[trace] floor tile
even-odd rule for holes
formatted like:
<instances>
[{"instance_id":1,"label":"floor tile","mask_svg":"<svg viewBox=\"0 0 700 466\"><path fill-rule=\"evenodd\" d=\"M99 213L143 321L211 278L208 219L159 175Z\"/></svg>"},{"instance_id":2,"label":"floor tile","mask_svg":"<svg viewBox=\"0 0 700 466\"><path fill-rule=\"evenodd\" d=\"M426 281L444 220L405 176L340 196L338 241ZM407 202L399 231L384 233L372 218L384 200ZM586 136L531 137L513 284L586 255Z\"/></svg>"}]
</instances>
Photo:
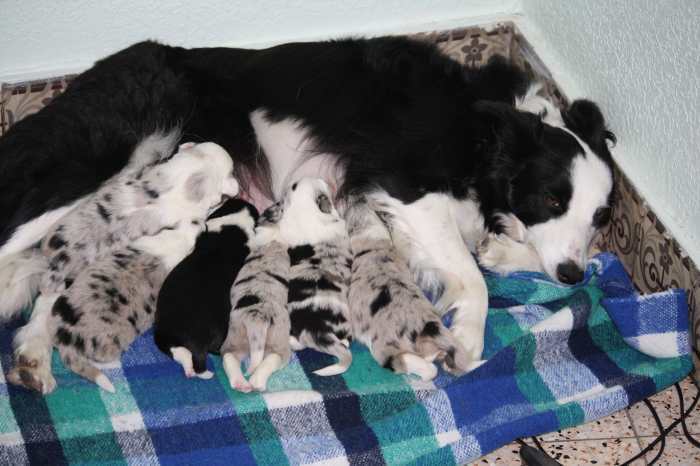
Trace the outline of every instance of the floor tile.
<instances>
[{"instance_id":1,"label":"floor tile","mask_svg":"<svg viewBox=\"0 0 700 466\"><path fill-rule=\"evenodd\" d=\"M574 440L597 439L622 438L633 438L635 435L626 412L622 410L604 418L571 428L546 434L538 437L542 441L559 441Z\"/></svg>"},{"instance_id":2,"label":"floor tile","mask_svg":"<svg viewBox=\"0 0 700 466\"><path fill-rule=\"evenodd\" d=\"M655 395L650 398L652 404L656 410L664 427L668 427L674 420L678 419L680 413L678 396L675 387L671 386L662 392ZM639 436L654 436L658 435L658 429L650 411L643 401L632 406L629 410L635 430ZM685 409L687 409L697 393L697 389L691 381L689 377L680 382L684 397ZM686 420L686 424L690 432L700 434L700 404L699 402ZM674 434L681 434L681 427L677 426L672 432Z\"/></svg>"},{"instance_id":3,"label":"floor tile","mask_svg":"<svg viewBox=\"0 0 700 466\"><path fill-rule=\"evenodd\" d=\"M475 466L491 466L495 465L500 466L502 465L507 466L520 466L521 462L519 454L520 446L517 442L512 443L492 452L469 464Z\"/></svg>"},{"instance_id":4,"label":"floor tile","mask_svg":"<svg viewBox=\"0 0 700 466\"><path fill-rule=\"evenodd\" d=\"M631 458L640 451L639 443L636 438L619 439L581 440L574 441L548 442L541 444L550 456L565 466L574 465L588 465L605 466L620 465ZM634 462L632 466L642 466L646 464L643 458L638 461Z\"/></svg>"},{"instance_id":5,"label":"floor tile","mask_svg":"<svg viewBox=\"0 0 700 466\"><path fill-rule=\"evenodd\" d=\"M661 457L655 464L655 466L680 465L689 466L696 465L700 465L700 450L694 446L683 436L667 436L665 440L665 446ZM652 461L657 454L660 448L660 444L658 444L649 452L645 454L648 461ZM643 448L653 441L656 437L641 437L640 442Z\"/></svg>"}]
</instances>

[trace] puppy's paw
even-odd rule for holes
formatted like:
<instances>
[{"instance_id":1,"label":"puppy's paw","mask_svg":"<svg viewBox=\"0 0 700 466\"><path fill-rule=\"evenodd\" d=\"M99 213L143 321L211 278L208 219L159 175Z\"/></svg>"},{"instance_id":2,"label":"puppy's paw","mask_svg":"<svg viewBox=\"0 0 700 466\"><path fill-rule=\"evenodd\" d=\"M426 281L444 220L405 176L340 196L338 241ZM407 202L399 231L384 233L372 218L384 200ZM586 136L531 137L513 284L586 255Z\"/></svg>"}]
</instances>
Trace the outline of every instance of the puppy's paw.
<instances>
[{"instance_id":1,"label":"puppy's paw","mask_svg":"<svg viewBox=\"0 0 700 466\"><path fill-rule=\"evenodd\" d=\"M255 391L262 392L266 391L266 386L268 378L262 371L258 371L251 376L249 380L251 386Z\"/></svg>"},{"instance_id":2,"label":"puppy's paw","mask_svg":"<svg viewBox=\"0 0 700 466\"><path fill-rule=\"evenodd\" d=\"M15 385L23 386L28 389L36 391L45 395L51 393L56 387L56 381L52 374L49 362L38 359L29 358L24 355L19 355L16 359L16 365L8 374L7 381Z\"/></svg>"},{"instance_id":3,"label":"puppy's paw","mask_svg":"<svg viewBox=\"0 0 700 466\"><path fill-rule=\"evenodd\" d=\"M402 358L406 373L416 375L424 381L429 381L433 379L437 376L438 371L435 365L416 354L410 353L405 353L401 356Z\"/></svg>"},{"instance_id":4,"label":"puppy's paw","mask_svg":"<svg viewBox=\"0 0 700 466\"><path fill-rule=\"evenodd\" d=\"M254 388L249 382L244 379L236 381L231 380L230 385L232 389L243 393L247 393L251 392L255 389Z\"/></svg>"},{"instance_id":5,"label":"puppy's paw","mask_svg":"<svg viewBox=\"0 0 700 466\"><path fill-rule=\"evenodd\" d=\"M246 380L240 368L240 361L231 353L225 353L223 356L223 367L229 381L230 387L234 390L246 393L251 392L253 389L252 385Z\"/></svg>"},{"instance_id":6,"label":"puppy's paw","mask_svg":"<svg viewBox=\"0 0 700 466\"><path fill-rule=\"evenodd\" d=\"M205 380L207 380L211 379L214 375L214 373L212 371L206 370L200 373L194 373L195 377Z\"/></svg>"}]
</instances>

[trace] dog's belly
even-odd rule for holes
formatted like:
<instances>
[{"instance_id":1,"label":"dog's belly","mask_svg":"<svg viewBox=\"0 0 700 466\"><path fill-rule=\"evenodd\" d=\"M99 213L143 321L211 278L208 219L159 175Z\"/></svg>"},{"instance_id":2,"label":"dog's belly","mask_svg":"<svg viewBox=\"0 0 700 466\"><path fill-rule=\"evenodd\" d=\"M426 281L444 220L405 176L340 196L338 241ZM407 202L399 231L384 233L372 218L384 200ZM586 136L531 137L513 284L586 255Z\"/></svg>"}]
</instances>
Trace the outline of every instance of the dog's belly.
<instances>
[{"instance_id":1,"label":"dog's belly","mask_svg":"<svg viewBox=\"0 0 700 466\"><path fill-rule=\"evenodd\" d=\"M275 201L279 199L287 186L303 177L318 177L324 179L329 185L334 193L342 182L343 170L336 162L336 157L332 154L315 153L313 142L308 134L308 130L300 120L286 119L276 122L272 122L266 119L264 109L260 109L251 113L250 118L259 145L264 153L269 165L270 171L272 193ZM254 187L245 197L261 211L274 202Z\"/></svg>"}]
</instances>

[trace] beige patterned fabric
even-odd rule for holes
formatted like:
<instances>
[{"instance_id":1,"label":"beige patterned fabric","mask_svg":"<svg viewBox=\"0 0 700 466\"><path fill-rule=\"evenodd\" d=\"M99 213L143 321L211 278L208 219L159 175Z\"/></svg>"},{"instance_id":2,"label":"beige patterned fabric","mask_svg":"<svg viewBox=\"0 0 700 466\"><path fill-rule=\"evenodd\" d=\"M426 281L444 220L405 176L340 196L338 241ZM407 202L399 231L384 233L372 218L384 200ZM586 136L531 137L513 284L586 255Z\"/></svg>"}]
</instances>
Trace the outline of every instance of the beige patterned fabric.
<instances>
[{"instance_id":1,"label":"beige patterned fabric","mask_svg":"<svg viewBox=\"0 0 700 466\"><path fill-rule=\"evenodd\" d=\"M700 273L693 261L689 259L625 176L616 167L616 196L611 224L594 242L594 249L614 252L618 255L638 288L643 292L654 292L673 287L685 288L688 293L695 349L700 347ZM566 96L559 90L546 67L537 56L531 46L512 23L504 22L485 27L474 27L442 32L432 32L419 34L414 37L434 42L451 57L470 66L481 66L494 54L500 54L510 59L544 84L543 92L561 106L565 106L567 102ZM64 90L73 76L68 76L39 81L8 85L0 87L0 135L14 123L42 108L54 97Z\"/></svg>"}]
</instances>

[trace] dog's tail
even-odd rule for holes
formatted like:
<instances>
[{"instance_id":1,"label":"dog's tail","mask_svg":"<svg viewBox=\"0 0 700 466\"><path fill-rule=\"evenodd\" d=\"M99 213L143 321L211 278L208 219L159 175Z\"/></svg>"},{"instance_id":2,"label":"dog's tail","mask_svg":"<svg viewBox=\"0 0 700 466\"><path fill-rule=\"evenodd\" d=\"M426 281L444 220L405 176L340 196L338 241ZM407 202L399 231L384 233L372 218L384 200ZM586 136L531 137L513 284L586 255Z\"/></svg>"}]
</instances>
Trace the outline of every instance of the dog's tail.
<instances>
[{"instance_id":1,"label":"dog's tail","mask_svg":"<svg viewBox=\"0 0 700 466\"><path fill-rule=\"evenodd\" d=\"M0 259L0 292L0 321L8 320L24 309L31 305L34 298L37 294L43 273L48 269L48 262L38 249L34 248L6 256Z\"/></svg>"},{"instance_id":2,"label":"dog's tail","mask_svg":"<svg viewBox=\"0 0 700 466\"><path fill-rule=\"evenodd\" d=\"M329 344L317 347L318 350L336 357L338 358L338 362L324 368L314 371L314 374L321 376L331 376L344 373L350 366L352 362L352 353L346 344L334 335L331 335L332 342Z\"/></svg>"},{"instance_id":3,"label":"dog's tail","mask_svg":"<svg viewBox=\"0 0 700 466\"><path fill-rule=\"evenodd\" d=\"M66 367L81 376L95 383L103 389L111 393L115 393L116 389L111 382L98 368L94 366L90 360L73 347L56 342L61 360Z\"/></svg>"}]
</instances>

